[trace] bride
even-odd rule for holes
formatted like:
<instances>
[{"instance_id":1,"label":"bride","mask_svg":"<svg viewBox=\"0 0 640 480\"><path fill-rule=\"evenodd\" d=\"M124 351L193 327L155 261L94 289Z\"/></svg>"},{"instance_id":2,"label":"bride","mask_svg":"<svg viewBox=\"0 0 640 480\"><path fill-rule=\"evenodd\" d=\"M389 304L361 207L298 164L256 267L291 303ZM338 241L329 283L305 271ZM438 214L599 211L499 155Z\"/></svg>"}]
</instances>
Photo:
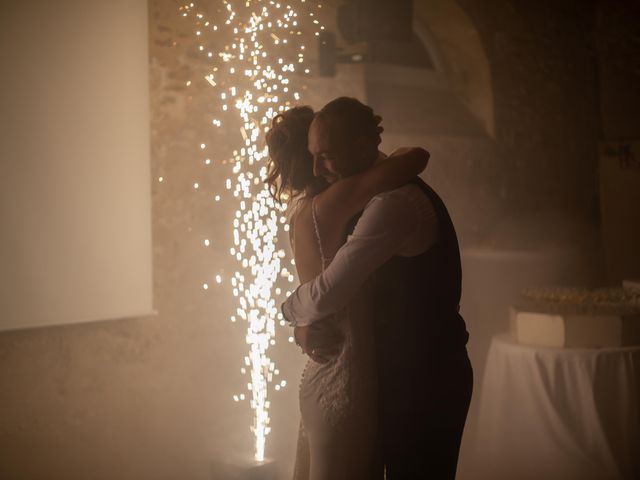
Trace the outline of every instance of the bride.
<instances>
[{"instance_id":1,"label":"bride","mask_svg":"<svg viewBox=\"0 0 640 480\"><path fill-rule=\"evenodd\" d=\"M347 308L330 318L317 323L313 328L323 329L322 336L335 338L336 350L330 358L317 357L314 350L306 352L312 358L307 363L301 381L299 394L301 421L293 480L352 480L382 478L382 466L377 464L375 456L377 416L376 403L376 376L371 315L368 311L371 303L365 286ZM329 185L318 173L314 160L308 150L307 137L314 113L309 106L298 106L276 116L266 137L269 154L267 182L275 199L292 205L290 216L290 238L299 280L303 283L313 279L322 272L345 241L356 216L374 196L405 184L427 167L429 153L419 148L398 150L365 171L339 179ZM363 127L366 135L374 136L380 144L381 120L369 107L363 107ZM313 344L314 331L310 330L307 344Z\"/></svg>"}]
</instances>

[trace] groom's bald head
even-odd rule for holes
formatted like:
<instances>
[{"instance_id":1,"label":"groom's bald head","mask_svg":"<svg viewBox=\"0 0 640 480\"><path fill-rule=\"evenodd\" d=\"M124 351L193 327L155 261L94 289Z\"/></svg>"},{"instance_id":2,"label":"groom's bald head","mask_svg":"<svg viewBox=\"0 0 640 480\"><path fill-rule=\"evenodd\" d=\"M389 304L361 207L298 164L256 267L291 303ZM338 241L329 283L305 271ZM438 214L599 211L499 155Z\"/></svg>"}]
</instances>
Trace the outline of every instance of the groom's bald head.
<instances>
[{"instance_id":1,"label":"groom's bald head","mask_svg":"<svg viewBox=\"0 0 640 480\"><path fill-rule=\"evenodd\" d=\"M353 98L345 97L339 97L329 103L316 114L309 131L309 148L314 158L314 171L317 176L322 176L331 182L340 177L358 173L372 165L377 158L380 139L378 128L379 118L375 116L372 109Z\"/></svg>"},{"instance_id":2,"label":"groom's bald head","mask_svg":"<svg viewBox=\"0 0 640 480\"><path fill-rule=\"evenodd\" d=\"M377 147L377 142L378 134L377 129L378 123L371 107L365 105L356 99L348 97L339 97L325 105L316 115L315 119L321 121L327 122L331 127L332 132L340 142L353 142L360 138L364 138Z\"/></svg>"}]
</instances>

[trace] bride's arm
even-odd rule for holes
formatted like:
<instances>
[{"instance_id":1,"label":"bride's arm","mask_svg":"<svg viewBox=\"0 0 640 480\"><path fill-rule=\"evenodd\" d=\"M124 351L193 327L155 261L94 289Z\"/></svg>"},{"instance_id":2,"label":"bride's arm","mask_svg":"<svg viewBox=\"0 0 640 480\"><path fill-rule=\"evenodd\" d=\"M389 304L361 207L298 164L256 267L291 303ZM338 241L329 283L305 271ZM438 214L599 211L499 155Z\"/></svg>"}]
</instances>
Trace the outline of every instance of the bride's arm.
<instances>
[{"instance_id":1,"label":"bride's arm","mask_svg":"<svg viewBox=\"0 0 640 480\"><path fill-rule=\"evenodd\" d=\"M398 149L386 159L379 162L363 172L340 180L330 186L315 198L315 206L319 217L331 218L331 222L335 225L344 224L357 213L363 210L367 203L375 196L383 192L403 186L426 168L430 155L425 149L417 147Z\"/></svg>"}]
</instances>

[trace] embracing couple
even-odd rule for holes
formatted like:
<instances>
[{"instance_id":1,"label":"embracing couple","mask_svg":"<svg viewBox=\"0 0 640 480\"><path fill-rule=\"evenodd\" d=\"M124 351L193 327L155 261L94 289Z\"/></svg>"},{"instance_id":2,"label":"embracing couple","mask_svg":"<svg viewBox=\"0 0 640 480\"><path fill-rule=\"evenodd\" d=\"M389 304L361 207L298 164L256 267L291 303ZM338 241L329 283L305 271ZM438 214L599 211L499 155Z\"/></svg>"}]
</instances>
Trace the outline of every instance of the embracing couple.
<instances>
[{"instance_id":1,"label":"embracing couple","mask_svg":"<svg viewBox=\"0 0 640 480\"><path fill-rule=\"evenodd\" d=\"M459 310L461 275L459 248L453 224L439 195L417 176L426 166L430 155L422 148L400 149L387 156L378 150L382 134L381 120L371 108L352 98L340 97L315 114L310 107L295 107L275 117L266 138L270 154L268 182L276 199L291 204L290 237L301 284L282 306L283 317L294 327L294 340L310 358L302 376L299 398L302 418L294 474L294 480L454 479L461 438L472 392L472 371L466 351L468 334Z\"/></svg>"}]
</instances>

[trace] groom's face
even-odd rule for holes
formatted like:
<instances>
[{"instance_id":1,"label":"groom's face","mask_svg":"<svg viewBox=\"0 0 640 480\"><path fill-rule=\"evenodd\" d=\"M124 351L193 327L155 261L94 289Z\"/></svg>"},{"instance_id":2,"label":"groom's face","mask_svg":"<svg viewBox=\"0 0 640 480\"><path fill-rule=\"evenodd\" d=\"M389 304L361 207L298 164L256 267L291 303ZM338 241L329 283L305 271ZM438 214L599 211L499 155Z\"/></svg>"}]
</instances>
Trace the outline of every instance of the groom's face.
<instances>
[{"instance_id":1,"label":"groom's face","mask_svg":"<svg viewBox=\"0 0 640 480\"><path fill-rule=\"evenodd\" d=\"M321 177L330 184L335 182L344 177L352 175L361 171L365 168L364 161L365 154L354 139L346 139L338 132L332 128L328 119L316 118L312 123L309 130L308 147L313 159L313 172L315 177Z\"/></svg>"}]
</instances>

